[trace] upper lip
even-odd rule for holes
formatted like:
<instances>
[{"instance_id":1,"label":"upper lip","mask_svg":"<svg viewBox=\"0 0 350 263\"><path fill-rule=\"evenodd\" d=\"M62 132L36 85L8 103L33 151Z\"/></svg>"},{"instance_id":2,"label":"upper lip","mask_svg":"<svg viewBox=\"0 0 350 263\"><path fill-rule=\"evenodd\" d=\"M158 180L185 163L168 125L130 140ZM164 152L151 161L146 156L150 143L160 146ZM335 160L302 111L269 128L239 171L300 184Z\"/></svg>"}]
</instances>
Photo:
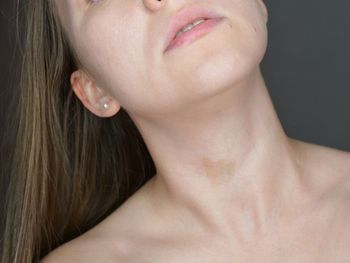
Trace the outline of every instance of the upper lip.
<instances>
[{"instance_id":1,"label":"upper lip","mask_svg":"<svg viewBox=\"0 0 350 263\"><path fill-rule=\"evenodd\" d=\"M169 46L170 42L174 39L178 31L184 27L188 24L193 22L198 19L202 18L207 19L222 17L223 16L214 11L206 9L206 8L199 6L186 6L182 8L171 18L167 31L165 43L165 49Z\"/></svg>"}]
</instances>

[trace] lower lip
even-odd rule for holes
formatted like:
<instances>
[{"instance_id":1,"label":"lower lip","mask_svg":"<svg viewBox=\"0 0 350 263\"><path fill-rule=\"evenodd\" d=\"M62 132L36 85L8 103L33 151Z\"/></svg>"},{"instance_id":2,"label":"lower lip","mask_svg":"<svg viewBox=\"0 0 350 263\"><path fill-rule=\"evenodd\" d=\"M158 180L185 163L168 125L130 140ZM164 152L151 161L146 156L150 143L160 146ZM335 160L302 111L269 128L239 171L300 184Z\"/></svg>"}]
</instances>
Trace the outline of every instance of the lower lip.
<instances>
[{"instance_id":1,"label":"lower lip","mask_svg":"<svg viewBox=\"0 0 350 263\"><path fill-rule=\"evenodd\" d=\"M219 24L223 19L223 17L219 17L219 18L208 19L196 26L192 29L188 31L183 33L175 39L171 41L167 48L165 49L164 53L168 51L193 41L200 38L205 35L212 30L212 28Z\"/></svg>"}]
</instances>

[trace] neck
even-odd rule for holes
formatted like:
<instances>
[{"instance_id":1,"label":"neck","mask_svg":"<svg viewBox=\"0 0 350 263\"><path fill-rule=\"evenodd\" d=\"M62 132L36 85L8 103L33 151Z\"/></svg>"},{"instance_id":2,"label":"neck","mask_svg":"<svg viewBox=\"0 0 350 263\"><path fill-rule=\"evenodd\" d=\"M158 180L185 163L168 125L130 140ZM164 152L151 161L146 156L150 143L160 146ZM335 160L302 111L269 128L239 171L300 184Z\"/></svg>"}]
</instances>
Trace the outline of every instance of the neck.
<instances>
[{"instance_id":1,"label":"neck","mask_svg":"<svg viewBox=\"0 0 350 263\"><path fill-rule=\"evenodd\" d=\"M162 209L168 209L170 203L194 213L208 225L225 230L236 217L246 215L257 229L266 226L275 208L281 205L282 200L288 201L300 182L300 175L296 151L293 147L293 141L286 136L274 109L260 70L257 70L251 77L207 99L189 106L183 111L152 121L136 120L148 148L156 165L157 173L152 183L152 191L157 194L157 200L167 200L166 204Z\"/></svg>"}]
</instances>

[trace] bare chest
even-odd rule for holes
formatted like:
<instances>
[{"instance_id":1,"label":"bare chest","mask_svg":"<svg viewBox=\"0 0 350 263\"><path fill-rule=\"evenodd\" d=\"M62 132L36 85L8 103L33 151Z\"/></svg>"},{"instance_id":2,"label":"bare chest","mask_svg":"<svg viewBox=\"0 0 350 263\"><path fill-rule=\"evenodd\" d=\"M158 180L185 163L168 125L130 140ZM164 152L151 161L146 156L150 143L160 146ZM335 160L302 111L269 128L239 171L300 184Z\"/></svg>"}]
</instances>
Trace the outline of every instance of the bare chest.
<instances>
[{"instance_id":1,"label":"bare chest","mask_svg":"<svg viewBox=\"0 0 350 263\"><path fill-rule=\"evenodd\" d=\"M211 263L215 262L220 263L228 263L232 262L239 263L255 262L264 263L280 262L289 263L308 263L312 262L323 263L341 263L350 262L350 226L347 222L344 211L339 211L339 213L331 217L318 218L318 221L305 221L304 224L279 228L274 231L266 232L262 237L257 240L243 240L240 238L223 238L219 236L215 236L205 235L194 237L190 235L186 236L178 236L169 238L139 237L136 245L131 247L125 255L125 262L164 263Z\"/></svg>"},{"instance_id":2,"label":"bare chest","mask_svg":"<svg viewBox=\"0 0 350 263\"><path fill-rule=\"evenodd\" d=\"M228 263L232 262L239 263L255 262L264 263L278 262L293 263L308 263L312 262L325 263L341 263L350 262L350 238L344 239L333 237L330 238L333 242L328 241L329 236L321 237L312 241L308 236L303 240L284 240L274 243L257 244L254 246L234 244L223 240L199 241L192 244L185 242L183 244L171 245L172 242L160 244L158 243L145 243L143 247L140 247L127 257L125 262L164 263L211 263L215 262L222 263Z\"/></svg>"}]
</instances>

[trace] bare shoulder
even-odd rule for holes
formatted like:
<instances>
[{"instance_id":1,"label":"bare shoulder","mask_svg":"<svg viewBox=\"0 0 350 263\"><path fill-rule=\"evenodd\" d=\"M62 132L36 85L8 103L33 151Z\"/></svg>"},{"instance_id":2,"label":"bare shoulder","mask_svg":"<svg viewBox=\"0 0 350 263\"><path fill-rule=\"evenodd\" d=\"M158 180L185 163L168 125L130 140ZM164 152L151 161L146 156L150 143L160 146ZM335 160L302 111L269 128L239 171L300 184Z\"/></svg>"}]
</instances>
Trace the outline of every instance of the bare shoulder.
<instances>
[{"instance_id":1,"label":"bare shoulder","mask_svg":"<svg viewBox=\"0 0 350 263\"><path fill-rule=\"evenodd\" d=\"M40 260L40 263L50 263L67 262L76 263L85 261L86 260L85 259L89 256L84 254L88 253L91 253L89 249L83 249L87 247L86 246L85 242L78 239L76 239L68 242L62 245L50 252L50 253ZM80 251L84 251L82 250L86 250L82 256ZM86 261L87 262L92 262L91 259L90 261Z\"/></svg>"},{"instance_id":2,"label":"bare shoulder","mask_svg":"<svg viewBox=\"0 0 350 263\"><path fill-rule=\"evenodd\" d=\"M141 216L144 212L145 208L143 194L149 184L146 184L142 187L120 206L117 210L112 213L97 225L82 235L64 244L52 251L39 262L42 263L59 263L63 262L68 263L118 263L130 262L129 257L133 252L132 240L134 239L134 234L137 226L145 225L145 217Z\"/></svg>"},{"instance_id":3,"label":"bare shoulder","mask_svg":"<svg viewBox=\"0 0 350 263\"><path fill-rule=\"evenodd\" d=\"M298 149L300 161L303 165L304 173L303 178L311 191L316 194L321 202L330 209L338 209L337 213L350 221L350 152L345 151L330 147L314 144L292 139L292 143Z\"/></svg>"},{"instance_id":4,"label":"bare shoulder","mask_svg":"<svg viewBox=\"0 0 350 263\"><path fill-rule=\"evenodd\" d=\"M300 159L302 163L306 164L305 170L307 175L312 182L316 187L323 188L322 191L334 189L338 187L342 188L346 191L350 192L350 152L326 146L315 144L293 139L291 139L291 142L295 147L299 153Z\"/></svg>"},{"instance_id":5,"label":"bare shoulder","mask_svg":"<svg viewBox=\"0 0 350 263\"><path fill-rule=\"evenodd\" d=\"M129 203L135 198L132 197L120 207L101 222L80 236L60 246L52 251L41 260L40 263L59 263L63 262L68 263L94 263L98 262L103 263L122 263L127 262L125 255L128 250L128 241L123 237L127 237L124 232L127 232L127 219L125 219L125 211L129 211Z\"/></svg>"},{"instance_id":6,"label":"bare shoulder","mask_svg":"<svg viewBox=\"0 0 350 263\"><path fill-rule=\"evenodd\" d=\"M107 242L107 240L101 239L99 236L95 237L92 235L83 236L79 237L60 246L52 251L47 255L41 259L40 263L59 263L63 262L68 263L93 263L97 262L106 263L114 263L123 262L121 256L119 259L118 252L118 247L115 243Z\"/></svg>"},{"instance_id":7,"label":"bare shoulder","mask_svg":"<svg viewBox=\"0 0 350 263\"><path fill-rule=\"evenodd\" d=\"M301 158L307 165L307 171L306 176L308 181L308 185L312 188L314 193L317 193L320 206L325 209L320 210L320 220L327 220L327 228L324 237L324 251L333 251L323 256L323 262L347 262L350 256L350 225L350 152L345 151L330 147L294 140L293 142L301 151Z\"/></svg>"}]
</instances>

